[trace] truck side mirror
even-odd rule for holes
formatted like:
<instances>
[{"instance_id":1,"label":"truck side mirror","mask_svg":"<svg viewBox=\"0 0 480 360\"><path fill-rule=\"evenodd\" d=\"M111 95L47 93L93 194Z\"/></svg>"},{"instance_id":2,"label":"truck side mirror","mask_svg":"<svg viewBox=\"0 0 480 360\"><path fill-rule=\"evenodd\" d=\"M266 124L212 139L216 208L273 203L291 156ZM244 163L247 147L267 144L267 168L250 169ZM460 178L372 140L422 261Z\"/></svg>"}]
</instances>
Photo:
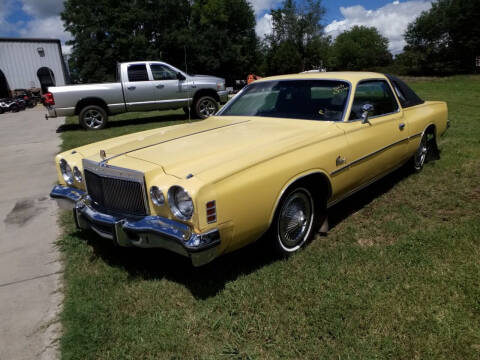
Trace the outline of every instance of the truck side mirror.
<instances>
[{"instance_id":1,"label":"truck side mirror","mask_svg":"<svg viewBox=\"0 0 480 360\"><path fill-rule=\"evenodd\" d=\"M177 73L177 79L182 81L185 80L186 80L186 78L182 73L178 72Z\"/></svg>"}]
</instances>

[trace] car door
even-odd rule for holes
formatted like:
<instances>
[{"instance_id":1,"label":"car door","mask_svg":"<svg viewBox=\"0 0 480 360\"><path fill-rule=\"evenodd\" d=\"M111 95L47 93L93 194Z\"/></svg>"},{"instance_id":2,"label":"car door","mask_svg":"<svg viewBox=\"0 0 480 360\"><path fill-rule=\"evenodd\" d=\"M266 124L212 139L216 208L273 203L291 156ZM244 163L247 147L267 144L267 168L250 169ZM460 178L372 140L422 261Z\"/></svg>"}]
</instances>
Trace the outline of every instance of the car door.
<instances>
[{"instance_id":1,"label":"car door","mask_svg":"<svg viewBox=\"0 0 480 360\"><path fill-rule=\"evenodd\" d=\"M164 64L158 63L151 63L150 66L154 84L157 102L157 108L160 109L179 108L188 105L188 96L183 90L184 84L186 80L177 79L177 72Z\"/></svg>"},{"instance_id":2,"label":"car door","mask_svg":"<svg viewBox=\"0 0 480 360\"><path fill-rule=\"evenodd\" d=\"M155 109L157 101L157 94L155 90L154 82L150 80L147 68L147 64L143 63L131 64L127 66L127 78L124 84L124 93L126 105L128 111L146 111Z\"/></svg>"},{"instance_id":3,"label":"car door","mask_svg":"<svg viewBox=\"0 0 480 360\"><path fill-rule=\"evenodd\" d=\"M403 113L394 95L390 85L385 79L376 79L358 82L357 84L348 121L337 123L340 128L344 130L348 145L348 150L345 156L340 155L337 164L340 170L347 170L351 181L351 187L355 188L386 173L396 167L404 160L407 153L407 136L405 132L405 125L403 121ZM362 121L362 107L366 104L372 105L373 109L369 112L368 122Z\"/></svg>"}]
</instances>

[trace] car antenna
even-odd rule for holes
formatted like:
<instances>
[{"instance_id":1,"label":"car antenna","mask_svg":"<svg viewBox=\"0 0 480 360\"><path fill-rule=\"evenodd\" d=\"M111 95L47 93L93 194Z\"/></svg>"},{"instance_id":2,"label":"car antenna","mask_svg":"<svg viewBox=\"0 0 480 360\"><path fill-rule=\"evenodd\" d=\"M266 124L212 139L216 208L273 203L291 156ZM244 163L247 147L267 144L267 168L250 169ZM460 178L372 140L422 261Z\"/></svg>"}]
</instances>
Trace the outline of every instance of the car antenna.
<instances>
[{"instance_id":1,"label":"car antenna","mask_svg":"<svg viewBox=\"0 0 480 360\"><path fill-rule=\"evenodd\" d=\"M187 104L188 112L188 122L191 122L191 99L191 90L189 86L187 84L188 106ZM188 76L187 54L186 47L186 45L184 45L184 53L185 71Z\"/></svg>"}]
</instances>

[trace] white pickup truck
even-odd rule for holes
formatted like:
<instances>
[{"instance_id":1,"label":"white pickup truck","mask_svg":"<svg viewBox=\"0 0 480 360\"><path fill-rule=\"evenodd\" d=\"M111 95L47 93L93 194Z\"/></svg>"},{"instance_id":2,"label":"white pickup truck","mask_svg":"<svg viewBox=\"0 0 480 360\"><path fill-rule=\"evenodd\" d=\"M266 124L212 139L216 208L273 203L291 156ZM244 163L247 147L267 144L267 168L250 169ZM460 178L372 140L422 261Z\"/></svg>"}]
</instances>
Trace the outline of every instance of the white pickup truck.
<instances>
[{"instance_id":1,"label":"white pickup truck","mask_svg":"<svg viewBox=\"0 0 480 360\"><path fill-rule=\"evenodd\" d=\"M45 95L45 104L48 112L47 119L52 117L78 115L80 124L87 129L103 129L107 124L108 116L125 112L175 109L183 108L187 112L191 110L193 116L205 118L217 112L219 105L228 102L228 93L225 89L225 80L217 77L202 75L189 75L167 63L155 61L143 61L141 62L118 63L117 72L118 82L110 83L75 85L56 87L50 87Z\"/></svg>"}]
</instances>

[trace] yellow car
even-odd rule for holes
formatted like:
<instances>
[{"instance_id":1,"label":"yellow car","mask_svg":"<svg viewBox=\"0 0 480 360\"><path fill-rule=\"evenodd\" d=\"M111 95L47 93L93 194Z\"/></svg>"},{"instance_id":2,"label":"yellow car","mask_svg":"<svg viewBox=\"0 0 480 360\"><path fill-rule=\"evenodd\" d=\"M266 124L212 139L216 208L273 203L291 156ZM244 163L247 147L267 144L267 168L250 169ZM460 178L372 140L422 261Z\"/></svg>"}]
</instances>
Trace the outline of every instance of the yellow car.
<instances>
[{"instance_id":1,"label":"yellow car","mask_svg":"<svg viewBox=\"0 0 480 360\"><path fill-rule=\"evenodd\" d=\"M59 154L56 163L60 184L54 187L50 195L73 211L78 228L89 229L121 246L133 246L145 248L164 248L190 257L194 266L206 264L218 256L250 244L269 230L273 250L285 255L295 252L320 229L325 232L328 227L327 216L329 207L406 163L415 171L421 171L428 154L435 156L438 152L436 138L447 130L447 107L445 102L422 101L401 79L377 73L355 72L327 72L298 74L263 78L247 86L220 110L216 115L202 121L140 132L84 146Z\"/></svg>"}]
</instances>

